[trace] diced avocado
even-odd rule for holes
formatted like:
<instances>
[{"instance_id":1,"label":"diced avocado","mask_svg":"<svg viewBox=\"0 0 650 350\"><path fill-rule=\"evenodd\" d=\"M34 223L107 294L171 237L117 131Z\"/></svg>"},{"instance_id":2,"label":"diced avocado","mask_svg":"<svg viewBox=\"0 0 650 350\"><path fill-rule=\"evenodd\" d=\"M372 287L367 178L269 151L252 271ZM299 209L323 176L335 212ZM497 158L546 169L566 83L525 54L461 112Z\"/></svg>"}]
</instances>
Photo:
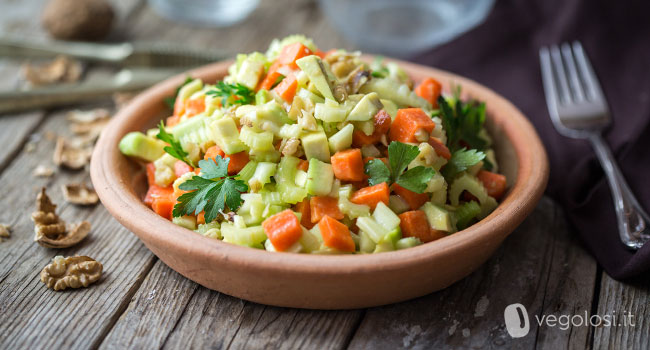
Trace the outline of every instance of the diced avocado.
<instances>
[{"instance_id":1,"label":"diced avocado","mask_svg":"<svg viewBox=\"0 0 650 350\"><path fill-rule=\"evenodd\" d=\"M306 89L302 88L297 92L297 96L301 97L302 99L309 100L314 104L319 103L324 103L325 99L324 98L317 95Z\"/></svg>"},{"instance_id":2,"label":"diced avocado","mask_svg":"<svg viewBox=\"0 0 650 350\"><path fill-rule=\"evenodd\" d=\"M326 99L326 103L317 103L315 107L314 116L317 119L327 122L331 122L333 123L345 121L347 116L350 111L349 107L345 105L340 105L332 100ZM332 102L334 103L327 103Z\"/></svg>"},{"instance_id":3,"label":"diced avocado","mask_svg":"<svg viewBox=\"0 0 650 350\"><path fill-rule=\"evenodd\" d=\"M364 231L360 231L359 236L360 234L360 239L359 248L361 252L366 253L371 253L374 251L376 247L376 243L370 238L369 234Z\"/></svg>"},{"instance_id":4,"label":"diced avocado","mask_svg":"<svg viewBox=\"0 0 650 350\"><path fill-rule=\"evenodd\" d=\"M140 132L130 132L122 138L119 144L119 148L122 153L128 156L140 158L147 161L152 162L161 157L165 153L164 149L165 143L157 139L147 136Z\"/></svg>"},{"instance_id":5,"label":"diced avocado","mask_svg":"<svg viewBox=\"0 0 650 350\"><path fill-rule=\"evenodd\" d=\"M182 227L186 228L190 230L196 230L197 228L196 217L194 216L184 215L186 216L173 217L172 220L173 223Z\"/></svg>"},{"instance_id":6,"label":"diced avocado","mask_svg":"<svg viewBox=\"0 0 650 350\"><path fill-rule=\"evenodd\" d=\"M329 138L329 149L332 154L346 149L350 148L352 144L354 127L352 124L348 124L345 126Z\"/></svg>"},{"instance_id":7,"label":"diced avocado","mask_svg":"<svg viewBox=\"0 0 650 350\"><path fill-rule=\"evenodd\" d=\"M195 79L181 87L176 97L177 100L179 100L183 101L187 99L193 94L198 91L200 91L203 87L203 83L201 79Z\"/></svg>"},{"instance_id":8,"label":"diced avocado","mask_svg":"<svg viewBox=\"0 0 650 350\"><path fill-rule=\"evenodd\" d=\"M389 114L392 120L394 120L397 114L398 108L398 107L393 101L386 99L379 99L383 106L383 109Z\"/></svg>"},{"instance_id":9,"label":"diced avocado","mask_svg":"<svg viewBox=\"0 0 650 350\"><path fill-rule=\"evenodd\" d=\"M308 160L314 158L321 161L329 163L330 161L329 143L325 133L323 132L313 132L301 136L301 140L304 151Z\"/></svg>"},{"instance_id":10,"label":"diced avocado","mask_svg":"<svg viewBox=\"0 0 650 350\"><path fill-rule=\"evenodd\" d=\"M373 78L361 87L360 92L365 93L376 92L381 99L386 99L394 101L397 104L402 107L408 106L411 107L420 107L426 110L431 110L431 104L424 99L418 96L405 84L401 84L391 79Z\"/></svg>"},{"instance_id":11,"label":"diced avocado","mask_svg":"<svg viewBox=\"0 0 650 350\"><path fill-rule=\"evenodd\" d=\"M307 176L306 188L309 194L323 196L329 194L332 187L334 176L331 164L324 163L315 158L310 158Z\"/></svg>"},{"instance_id":12,"label":"diced avocado","mask_svg":"<svg viewBox=\"0 0 650 350\"><path fill-rule=\"evenodd\" d=\"M296 62L299 68L307 74L311 83L313 83L316 88L324 98L328 98L335 101L331 88L327 73L321 59L315 55L311 55L298 59Z\"/></svg>"},{"instance_id":13,"label":"diced avocado","mask_svg":"<svg viewBox=\"0 0 650 350\"><path fill-rule=\"evenodd\" d=\"M377 93L371 92L363 97L356 105L352 110L347 117L347 120L352 121L366 121L372 119L375 114L381 109L384 108L382 104Z\"/></svg>"},{"instance_id":14,"label":"diced avocado","mask_svg":"<svg viewBox=\"0 0 650 350\"><path fill-rule=\"evenodd\" d=\"M367 121L361 121L353 122L355 128L361 131L366 135L369 136L373 134L374 130L374 124L373 120L369 120Z\"/></svg>"},{"instance_id":15,"label":"diced avocado","mask_svg":"<svg viewBox=\"0 0 650 350\"><path fill-rule=\"evenodd\" d=\"M373 217L375 221L384 227L387 231L392 231L398 228L400 224L400 220L398 216L387 206L383 202L379 202L376 207L373 213Z\"/></svg>"},{"instance_id":16,"label":"diced avocado","mask_svg":"<svg viewBox=\"0 0 650 350\"><path fill-rule=\"evenodd\" d=\"M239 133L235 121L229 117L224 117L211 123L212 139L226 154L234 154L246 150L246 146L239 138Z\"/></svg>"},{"instance_id":17,"label":"diced avocado","mask_svg":"<svg viewBox=\"0 0 650 350\"><path fill-rule=\"evenodd\" d=\"M403 249L414 247L423 243L417 238L415 237L406 237L404 238L399 239L395 245L396 249L400 250Z\"/></svg>"},{"instance_id":18,"label":"diced avocado","mask_svg":"<svg viewBox=\"0 0 650 350\"><path fill-rule=\"evenodd\" d=\"M432 202L426 202L420 209L426 214L428 222L432 228L438 230L448 232L452 232L454 231L450 213L442 207L431 203Z\"/></svg>"},{"instance_id":19,"label":"diced avocado","mask_svg":"<svg viewBox=\"0 0 650 350\"><path fill-rule=\"evenodd\" d=\"M255 89L259 81L260 77L264 71L264 62L257 59L253 56L249 56L244 60L239 68L236 78L236 81L249 88L250 89Z\"/></svg>"},{"instance_id":20,"label":"diced avocado","mask_svg":"<svg viewBox=\"0 0 650 350\"><path fill-rule=\"evenodd\" d=\"M365 232L369 234L371 238L375 243L379 243L389 232L389 230L387 230L381 225L376 222L373 218L369 217L358 217L356 223L360 230Z\"/></svg>"}]
</instances>

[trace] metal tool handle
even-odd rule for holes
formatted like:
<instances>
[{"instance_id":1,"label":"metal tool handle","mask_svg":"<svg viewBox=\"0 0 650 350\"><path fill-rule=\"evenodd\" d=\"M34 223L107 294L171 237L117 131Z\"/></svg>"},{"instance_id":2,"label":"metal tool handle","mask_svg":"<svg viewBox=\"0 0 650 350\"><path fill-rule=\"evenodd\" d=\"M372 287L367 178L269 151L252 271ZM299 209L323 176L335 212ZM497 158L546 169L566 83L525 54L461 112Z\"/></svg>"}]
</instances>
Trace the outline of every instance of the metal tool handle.
<instances>
[{"instance_id":1,"label":"metal tool handle","mask_svg":"<svg viewBox=\"0 0 650 350\"><path fill-rule=\"evenodd\" d=\"M50 57L58 55L65 55L81 59L99 62L116 63L124 60L133 53L134 49L132 45L128 43L114 44L100 44L77 42L64 42L58 41L38 42L24 39L0 38L0 56L5 57Z\"/></svg>"},{"instance_id":2,"label":"metal tool handle","mask_svg":"<svg viewBox=\"0 0 650 350\"><path fill-rule=\"evenodd\" d=\"M641 206L627 184L609 148L600 134L592 134L589 138L595 150L597 156L606 174L613 196L617 219L620 237L623 243L629 248L635 250L641 248L650 238L650 217Z\"/></svg>"}]
</instances>

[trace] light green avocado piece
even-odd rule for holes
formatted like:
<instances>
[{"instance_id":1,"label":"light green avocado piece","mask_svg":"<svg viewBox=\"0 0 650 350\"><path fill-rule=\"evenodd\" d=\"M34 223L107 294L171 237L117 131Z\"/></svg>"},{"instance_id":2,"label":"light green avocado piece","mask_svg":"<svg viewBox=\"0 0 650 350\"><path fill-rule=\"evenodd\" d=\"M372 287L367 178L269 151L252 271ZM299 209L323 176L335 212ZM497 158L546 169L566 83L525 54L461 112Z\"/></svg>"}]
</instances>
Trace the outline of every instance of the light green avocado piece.
<instances>
[{"instance_id":1,"label":"light green avocado piece","mask_svg":"<svg viewBox=\"0 0 650 350\"><path fill-rule=\"evenodd\" d=\"M320 57L314 55L310 55L296 60L296 63L301 70L306 73L309 79L324 98L328 99L335 100L332 92L327 73Z\"/></svg>"},{"instance_id":2,"label":"light green avocado piece","mask_svg":"<svg viewBox=\"0 0 650 350\"><path fill-rule=\"evenodd\" d=\"M176 98L181 100L182 101L186 100L187 99L193 94L196 92L200 91L203 87L203 83L201 79L195 79L181 87Z\"/></svg>"},{"instance_id":3,"label":"light green avocado piece","mask_svg":"<svg viewBox=\"0 0 650 350\"><path fill-rule=\"evenodd\" d=\"M122 138L119 144L119 148L122 153L128 156L140 158L149 162L152 162L159 158L165 153L164 149L165 143L152 137L150 137L140 132L130 132Z\"/></svg>"},{"instance_id":4,"label":"light green avocado piece","mask_svg":"<svg viewBox=\"0 0 650 350\"><path fill-rule=\"evenodd\" d=\"M212 138L215 143L227 154L234 154L245 150L246 148L245 144L239 139L239 132L233 119L229 117L225 117L215 121L211 124Z\"/></svg>"},{"instance_id":5,"label":"light green avocado piece","mask_svg":"<svg viewBox=\"0 0 650 350\"><path fill-rule=\"evenodd\" d=\"M329 164L319 161L318 159L312 158L309 162L309 167L308 167L306 188L309 194L316 195L326 195L330 193L333 184L334 176L331 164Z\"/></svg>"},{"instance_id":6,"label":"light green avocado piece","mask_svg":"<svg viewBox=\"0 0 650 350\"><path fill-rule=\"evenodd\" d=\"M348 115L346 120L353 121L366 121L372 119L375 114L384 107L380 101L379 96L376 92L371 92L363 97L356 105Z\"/></svg>"},{"instance_id":7,"label":"light green avocado piece","mask_svg":"<svg viewBox=\"0 0 650 350\"><path fill-rule=\"evenodd\" d=\"M430 202L426 202L420 209L425 213L430 226L434 229L447 232L453 232L453 227L451 217L449 211L441 207Z\"/></svg>"},{"instance_id":8,"label":"light green avocado piece","mask_svg":"<svg viewBox=\"0 0 650 350\"><path fill-rule=\"evenodd\" d=\"M303 135L301 138L302 145L307 159L314 158L324 162L329 163L330 161L330 157L329 146L327 138L325 132L314 132Z\"/></svg>"},{"instance_id":9,"label":"light green avocado piece","mask_svg":"<svg viewBox=\"0 0 650 350\"><path fill-rule=\"evenodd\" d=\"M427 110L431 110L431 104L424 99L418 96L406 84L402 84L394 80L385 78L373 78L361 87L360 92L365 93L376 92L381 99L386 99L391 100L398 105L403 107L407 106L414 107L419 107Z\"/></svg>"},{"instance_id":10,"label":"light green avocado piece","mask_svg":"<svg viewBox=\"0 0 650 350\"><path fill-rule=\"evenodd\" d=\"M394 120L396 116L398 110L398 106L392 101L387 99L379 99L383 106L383 109L390 115L392 120Z\"/></svg>"},{"instance_id":11,"label":"light green avocado piece","mask_svg":"<svg viewBox=\"0 0 650 350\"><path fill-rule=\"evenodd\" d=\"M352 144L353 138L354 124L348 124L345 126L329 138L329 148L331 153L334 153L350 148Z\"/></svg>"},{"instance_id":12,"label":"light green avocado piece","mask_svg":"<svg viewBox=\"0 0 650 350\"><path fill-rule=\"evenodd\" d=\"M254 90L258 83L260 77L264 71L264 62L259 60L254 57L249 57L243 61L239 69L237 74L236 81L249 88Z\"/></svg>"}]
</instances>

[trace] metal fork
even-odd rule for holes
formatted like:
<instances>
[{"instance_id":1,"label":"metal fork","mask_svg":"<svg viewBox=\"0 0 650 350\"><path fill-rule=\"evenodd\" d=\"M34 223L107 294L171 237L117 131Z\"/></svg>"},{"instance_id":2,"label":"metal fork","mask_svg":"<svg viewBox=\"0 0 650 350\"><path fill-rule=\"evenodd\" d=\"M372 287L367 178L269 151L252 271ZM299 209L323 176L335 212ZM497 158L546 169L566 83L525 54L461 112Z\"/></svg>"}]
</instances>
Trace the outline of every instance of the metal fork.
<instances>
[{"instance_id":1,"label":"metal fork","mask_svg":"<svg viewBox=\"0 0 650 350\"><path fill-rule=\"evenodd\" d=\"M567 137L585 139L590 141L606 174L613 196L620 238L624 245L633 250L641 248L650 238L650 217L642 208L627 184L610 150L601 135L602 130L610 124L611 120L607 103L596 76L580 42L573 42L570 46L567 42L560 46L542 47L539 54L544 88L549 112L553 123L558 132Z\"/></svg>"}]
</instances>

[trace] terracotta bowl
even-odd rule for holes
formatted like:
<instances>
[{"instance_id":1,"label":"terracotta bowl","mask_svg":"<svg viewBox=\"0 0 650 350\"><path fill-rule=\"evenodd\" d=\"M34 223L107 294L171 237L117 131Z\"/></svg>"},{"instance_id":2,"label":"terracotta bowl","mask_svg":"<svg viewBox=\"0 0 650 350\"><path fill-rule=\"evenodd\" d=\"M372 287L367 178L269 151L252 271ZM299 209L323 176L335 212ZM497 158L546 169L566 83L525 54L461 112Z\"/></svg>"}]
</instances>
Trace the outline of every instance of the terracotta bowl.
<instances>
[{"instance_id":1,"label":"terracotta bowl","mask_svg":"<svg viewBox=\"0 0 650 350\"><path fill-rule=\"evenodd\" d=\"M378 254L328 256L271 252L233 245L205 237L173 224L157 215L142 203L145 190L145 178L142 167L118 152L118 141L128 132L150 128L169 113L163 103L163 98L172 95L187 74L180 75L158 84L140 94L125 108L116 115L99 140L92 157L91 176L96 190L108 211L124 226L135 233L153 253L174 270L205 287L247 300L269 305L316 309L344 309L370 307L407 300L445 288L468 275L486 261L505 238L533 211L545 188L548 174L548 162L544 148L533 127L517 108L493 91L468 79L428 67L396 61L417 81L430 76L440 80L447 89L453 84L461 84L465 95L487 102L488 129L495 141L495 149L501 170L509 179L509 192L494 212L486 218L469 228L439 240L409 249ZM220 62L188 72L192 76L212 83L225 75L230 62Z\"/></svg>"}]
</instances>

